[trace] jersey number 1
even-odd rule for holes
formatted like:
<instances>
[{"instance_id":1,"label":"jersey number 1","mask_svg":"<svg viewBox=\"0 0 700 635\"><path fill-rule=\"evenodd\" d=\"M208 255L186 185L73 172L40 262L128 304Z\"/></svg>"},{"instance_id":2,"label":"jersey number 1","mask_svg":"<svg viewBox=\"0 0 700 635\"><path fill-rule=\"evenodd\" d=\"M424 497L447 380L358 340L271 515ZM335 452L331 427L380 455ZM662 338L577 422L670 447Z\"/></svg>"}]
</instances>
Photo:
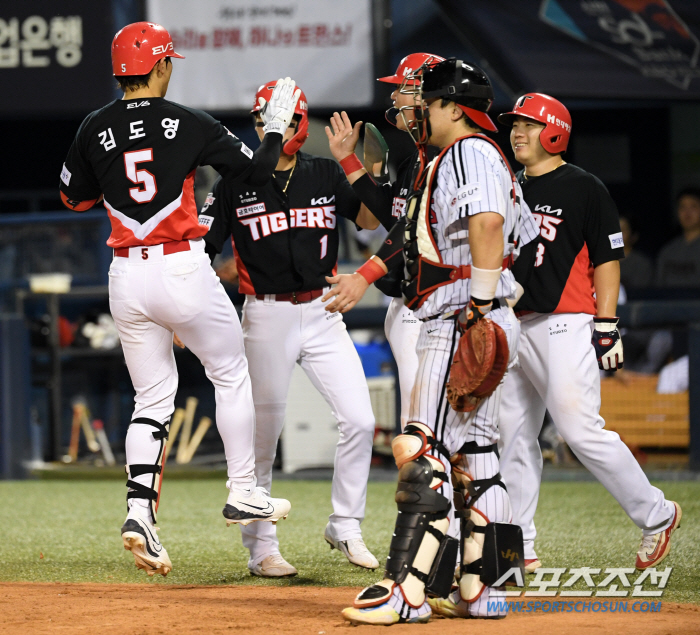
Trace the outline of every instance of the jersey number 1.
<instances>
[{"instance_id":1,"label":"jersey number 1","mask_svg":"<svg viewBox=\"0 0 700 635\"><path fill-rule=\"evenodd\" d=\"M132 182L138 184L140 187L129 189L129 193L132 199L138 203L146 203L151 201L155 196L157 192L157 187L155 178L151 173L144 169L137 169L137 164L145 162L149 162L153 161L153 151L150 147L149 149L127 152L124 153L124 159L126 174L127 178Z\"/></svg>"}]
</instances>

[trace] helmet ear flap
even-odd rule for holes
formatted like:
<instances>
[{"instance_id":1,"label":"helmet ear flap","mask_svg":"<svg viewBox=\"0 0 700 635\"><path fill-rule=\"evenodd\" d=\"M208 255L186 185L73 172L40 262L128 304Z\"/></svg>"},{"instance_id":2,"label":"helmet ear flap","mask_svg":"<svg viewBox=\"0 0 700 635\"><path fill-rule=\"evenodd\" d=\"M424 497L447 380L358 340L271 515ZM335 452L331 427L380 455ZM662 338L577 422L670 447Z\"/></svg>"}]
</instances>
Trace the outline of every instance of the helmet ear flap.
<instances>
[{"instance_id":1,"label":"helmet ear flap","mask_svg":"<svg viewBox=\"0 0 700 635\"><path fill-rule=\"evenodd\" d=\"M307 115L302 115L297 127L297 131L293 137L283 145L283 152L288 155L292 155L299 151L309 135L308 131L309 123Z\"/></svg>"}]
</instances>

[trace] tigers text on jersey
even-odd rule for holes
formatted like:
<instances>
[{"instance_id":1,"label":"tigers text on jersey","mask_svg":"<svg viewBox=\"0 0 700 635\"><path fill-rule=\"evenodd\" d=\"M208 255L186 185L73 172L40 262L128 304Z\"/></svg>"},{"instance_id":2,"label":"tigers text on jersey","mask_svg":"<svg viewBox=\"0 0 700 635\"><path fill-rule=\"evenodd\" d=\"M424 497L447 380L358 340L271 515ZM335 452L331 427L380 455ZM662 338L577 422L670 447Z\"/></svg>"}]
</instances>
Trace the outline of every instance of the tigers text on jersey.
<instances>
[{"instance_id":1,"label":"tigers text on jersey","mask_svg":"<svg viewBox=\"0 0 700 635\"><path fill-rule=\"evenodd\" d=\"M524 196L540 227L540 236L534 269L528 277L524 295L515 307L517 311L531 311L541 313L596 313L593 282L593 267L624 257L623 242L616 205L602 182L595 176L571 164L565 164L543 176L525 178L522 172L518 173Z\"/></svg>"},{"instance_id":2,"label":"tigers text on jersey","mask_svg":"<svg viewBox=\"0 0 700 635\"><path fill-rule=\"evenodd\" d=\"M240 281L240 292L248 295L284 293L320 289L329 285L324 278L333 274L337 261L339 239L337 225L337 215L355 221L361 204L336 161L299 152L293 170L281 171L263 187L252 187L242 182L224 178L218 180L200 215L200 222L211 226L204 239L220 253L226 239L231 235ZM286 194L282 188L288 180Z\"/></svg>"},{"instance_id":3,"label":"tigers text on jersey","mask_svg":"<svg viewBox=\"0 0 700 635\"><path fill-rule=\"evenodd\" d=\"M194 197L194 174L198 165L210 165L223 174L237 177L250 168L253 152L217 121L204 112L179 105L161 98L149 98L115 101L87 116L81 125L70 149L61 173L60 189L70 204L97 199L102 195L113 229L107 244L114 248L156 244L200 237L206 233L207 228L199 224Z\"/></svg>"},{"instance_id":4,"label":"tigers text on jersey","mask_svg":"<svg viewBox=\"0 0 700 635\"><path fill-rule=\"evenodd\" d=\"M443 153L434 169L438 171L433 183L429 214L429 223L434 243L444 264L456 266L472 264L468 230L469 217L484 212L494 212L503 216L504 258L512 254L516 257L520 246L536 239L538 232L536 223L522 197L520 186L513 182L510 170L495 145L479 137L467 137L457 141ZM436 289L414 313L419 319L465 307L470 299L470 279L462 279ZM497 298L512 298L516 291L515 280L511 271L506 269L502 272L496 293ZM516 202L512 199L515 186ZM419 241L421 224L419 220ZM422 254L433 260L428 254Z\"/></svg>"}]
</instances>

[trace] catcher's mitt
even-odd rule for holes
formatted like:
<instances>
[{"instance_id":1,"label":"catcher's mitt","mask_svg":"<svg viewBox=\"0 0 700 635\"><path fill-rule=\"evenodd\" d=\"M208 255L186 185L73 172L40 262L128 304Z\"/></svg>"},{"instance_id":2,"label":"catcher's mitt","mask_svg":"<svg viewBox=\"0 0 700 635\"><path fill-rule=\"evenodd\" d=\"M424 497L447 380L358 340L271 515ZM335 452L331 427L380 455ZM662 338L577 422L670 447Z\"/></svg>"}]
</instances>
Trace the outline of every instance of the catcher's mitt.
<instances>
[{"instance_id":1,"label":"catcher's mitt","mask_svg":"<svg viewBox=\"0 0 700 635\"><path fill-rule=\"evenodd\" d=\"M506 372L509 358L508 344L505 333L501 327L488 318L483 318L467 330L460 339L453 361L447 386L447 398L452 408L459 412L469 412L474 410L482 400L493 393Z\"/></svg>"}]
</instances>

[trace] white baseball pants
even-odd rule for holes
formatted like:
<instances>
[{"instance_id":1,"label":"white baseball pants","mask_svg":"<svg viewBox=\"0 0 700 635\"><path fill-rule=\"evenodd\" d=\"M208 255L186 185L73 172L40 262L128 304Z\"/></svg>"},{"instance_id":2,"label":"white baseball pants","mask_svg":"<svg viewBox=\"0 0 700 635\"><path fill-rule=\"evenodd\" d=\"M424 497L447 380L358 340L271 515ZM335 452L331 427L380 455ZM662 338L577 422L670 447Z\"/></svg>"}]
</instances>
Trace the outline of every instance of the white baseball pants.
<instances>
[{"instance_id":1,"label":"white baseball pants","mask_svg":"<svg viewBox=\"0 0 700 635\"><path fill-rule=\"evenodd\" d=\"M248 358L257 420L255 447L257 484L269 490L272 480L272 467L284 422L287 395L295 363L299 364L328 403L338 422L340 434L335 457L331 498L333 512L330 516L330 532L338 541L361 537L360 524L364 518L367 488L375 424L367 383L359 357L340 314L326 312L320 297L310 302L296 305L286 301L276 302L273 295L259 301L255 296L247 296L243 316L243 329L246 353ZM251 552L249 566L253 566L280 549L276 529L272 523L253 523L241 527L244 545Z\"/></svg>"},{"instance_id":2,"label":"white baseball pants","mask_svg":"<svg viewBox=\"0 0 700 635\"><path fill-rule=\"evenodd\" d=\"M387 311L385 322L385 334L390 345L398 368L398 372L401 406L400 418L402 431L405 428L408 418L412 392L418 368L418 355L416 351L417 343L421 328L421 323L415 316L412 310L405 306L402 298L393 298Z\"/></svg>"},{"instance_id":3,"label":"white baseball pants","mask_svg":"<svg viewBox=\"0 0 700 635\"><path fill-rule=\"evenodd\" d=\"M451 456L457 453L465 442L475 441L479 446L487 446L499 441L499 413L503 383L471 413L458 413L449 406L445 389L450 369L459 338L454 320L435 319L422 324L418 345L419 368L411 402L409 422L421 422L433 430L436 439L444 444ZM506 490L498 485L488 489L476 502L473 507L478 510L491 522L511 522L511 508ZM511 308L503 307L489 313L488 317L503 328L508 341L509 351L509 369L516 362L518 354L519 323ZM499 472L499 459L495 453L466 454L470 477L474 480L491 478ZM497 615L488 611L488 601L505 599L505 592L486 587L480 597L470 605L470 615L483 617ZM451 503L453 499L453 489L450 478L451 466L442 456L437 456L444 463L448 479L439 490ZM451 509L449 535L459 538L459 531Z\"/></svg>"},{"instance_id":4,"label":"white baseball pants","mask_svg":"<svg viewBox=\"0 0 700 635\"><path fill-rule=\"evenodd\" d=\"M522 526L525 543L525 559L536 559L534 544L536 533L534 518L538 500L543 462L538 440L546 408L550 414L557 429L576 456L613 496L636 525L646 534L659 532L669 526L675 510L658 488L652 486L636 460L617 433L604 429L605 422L600 416L600 376L594 350L590 342L593 326L592 316L587 314L533 314L526 316L522 323L518 365L508 374L503 391L501 406L501 472L510 494L514 522Z\"/></svg>"},{"instance_id":5,"label":"white baseball pants","mask_svg":"<svg viewBox=\"0 0 700 635\"><path fill-rule=\"evenodd\" d=\"M186 346L198 357L215 389L217 427L224 443L229 480L246 485L254 479L254 449L255 415L241 328L235 309L213 270L204 249L204 240L190 240L190 250L163 256L163 245L129 248L129 257L114 257L109 272L110 309L119 333L126 362L136 394L133 418L145 417L164 424L173 413L178 376L173 349L173 331L177 333ZM130 425L126 440L126 459L128 464L155 464L161 444L152 437L153 428L146 425ZM152 475L146 474L133 479L150 487ZM129 499L146 506L146 499Z\"/></svg>"}]
</instances>

